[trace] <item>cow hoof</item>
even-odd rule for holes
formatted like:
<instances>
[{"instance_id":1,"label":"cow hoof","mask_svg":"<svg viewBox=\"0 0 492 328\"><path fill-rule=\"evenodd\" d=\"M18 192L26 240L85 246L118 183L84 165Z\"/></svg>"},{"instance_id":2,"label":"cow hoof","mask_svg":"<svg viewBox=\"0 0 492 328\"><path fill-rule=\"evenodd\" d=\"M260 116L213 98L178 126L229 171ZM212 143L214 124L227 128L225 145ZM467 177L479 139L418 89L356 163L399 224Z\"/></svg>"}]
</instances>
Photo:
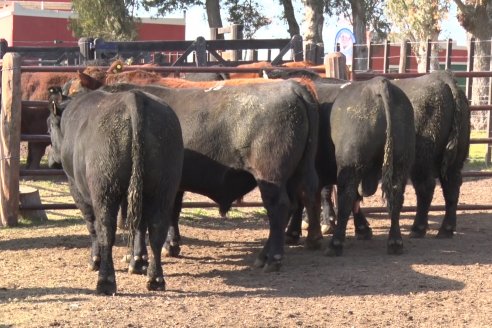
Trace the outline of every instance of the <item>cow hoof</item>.
<instances>
[{"instance_id":1,"label":"cow hoof","mask_svg":"<svg viewBox=\"0 0 492 328\"><path fill-rule=\"evenodd\" d=\"M179 257L181 248L180 247L179 245L166 245L163 249L163 255L166 257Z\"/></svg>"},{"instance_id":2,"label":"cow hoof","mask_svg":"<svg viewBox=\"0 0 492 328\"><path fill-rule=\"evenodd\" d=\"M116 294L116 285L115 281L101 280L100 279L97 283L96 292L98 295L112 295Z\"/></svg>"},{"instance_id":3,"label":"cow hoof","mask_svg":"<svg viewBox=\"0 0 492 328\"><path fill-rule=\"evenodd\" d=\"M424 238L426 235L427 229L427 225L423 225L417 226L413 225L415 226L412 226L411 231L409 237L412 238Z\"/></svg>"},{"instance_id":4,"label":"cow hoof","mask_svg":"<svg viewBox=\"0 0 492 328\"><path fill-rule=\"evenodd\" d=\"M153 278L150 278L147 282L147 290L152 291L165 291L165 282L163 277L157 277Z\"/></svg>"},{"instance_id":5,"label":"cow hoof","mask_svg":"<svg viewBox=\"0 0 492 328\"><path fill-rule=\"evenodd\" d=\"M95 257L91 257L89 261L88 267L90 271L98 271L100 267L100 257L98 256L93 256Z\"/></svg>"},{"instance_id":6,"label":"cow hoof","mask_svg":"<svg viewBox=\"0 0 492 328\"><path fill-rule=\"evenodd\" d=\"M276 272L280 271L280 269L282 265L281 260L275 260L269 263L267 262L263 268L263 272L265 273Z\"/></svg>"},{"instance_id":7,"label":"cow hoof","mask_svg":"<svg viewBox=\"0 0 492 328\"><path fill-rule=\"evenodd\" d=\"M400 239L395 239L397 240L390 239L392 240L388 240L387 245L387 253L390 255L399 255L403 253L403 241Z\"/></svg>"},{"instance_id":8,"label":"cow hoof","mask_svg":"<svg viewBox=\"0 0 492 328\"><path fill-rule=\"evenodd\" d=\"M329 247L326 250L324 254L327 256L333 257L334 256L341 256L343 253L343 244L338 240L333 240L329 243Z\"/></svg>"},{"instance_id":9,"label":"cow hoof","mask_svg":"<svg viewBox=\"0 0 492 328\"><path fill-rule=\"evenodd\" d=\"M363 225L356 228L355 233L357 240L371 240L373 235L372 229L368 226Z\"/></svg>"},{"instance_id":10,"label":"cow hoof","mask_svg":"<svg viewBox=\"0 0 492 328\"><path fill-rule=\"evenodd\" d=\"M450 227L441 227L439 230L437 236L436 234L436 238L443 239L449 239L453 238L454 234L454 230L453 228L449 226Z\"/></svg>"},{"instance_id":11,"label":"cow hoof","mask_svg":"<svg viewBox=\"0 0 492 328\"><path fill-rule=\"evenodd\" d=\"M300 234L292 232L290 233L286 233L285 238L285 243L288 245L298 245L300 240Z\"/></svg>"},{"instance_id":12,"label":"cow hoof","mask_svg":"<svg viewBox=\"0 0 492 328\"><path fill-rule=\"evenodd\" d=\"M317 250L321 249L322 245L322 239L321 237L319 238L314 238L316 239L310 238L306 238L305 243L305 248L309 250Z\"/></svg>"},{"instance_id":13,"label":"cow hoof","mask_svg":"<svg viewBox=\"0 0 492 328\"><path fill-rule=\"evenodd\" d=\"M253 266L255 268L263 268L265 265L267 260L266 256L259 255L255 260Z\"/></svg>"},{"instance_id":14,"label":"cow hoof","mask_svg":"<svg viewBox=\"0 0 492 328\"><path fill-rule=\"evenodd\" d=\"M128 271L131 274L139 274L143 275L147 274L147 269L149 264L148 260L144 257L140 257L136 256L131 260Z\"/></svg>"}]
</instances>

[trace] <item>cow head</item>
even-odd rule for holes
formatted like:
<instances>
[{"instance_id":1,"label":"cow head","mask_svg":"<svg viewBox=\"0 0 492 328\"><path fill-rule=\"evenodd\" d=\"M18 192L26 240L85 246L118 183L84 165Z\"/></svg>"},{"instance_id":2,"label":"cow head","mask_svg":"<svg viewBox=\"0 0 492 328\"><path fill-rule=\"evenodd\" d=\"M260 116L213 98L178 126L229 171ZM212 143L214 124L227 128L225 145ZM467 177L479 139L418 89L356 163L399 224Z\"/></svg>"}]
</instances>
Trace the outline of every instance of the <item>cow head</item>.
<instances>
[{"instance_id":1,"label":"cow head","mask_svg":"<svg viewBox=\"0 0 492 328\"><path fill-rule=\"evenodd\" d=\"M102 82L94 78L90 75L83 72L78 72L78 77L70 80L64 85L62 90L62 94L67 96L72 97L80 93L92 90L95 90L103 86Z\"/></svg>"},{"instance_id":2,"label":"cow head","mask_svg":"<svg viewBox=\"0 0 492 328\"><path fill-rule=\"evenodd\" d=\"M48 131L50 135L51 139L51 149L48 155L48 163L50 168L61 168L61 144L63 136L61 132L60 126L61 118L63 111L67 104L66 97L63 96L61 87L52 87L48 89L49 93L49 103L50 115L47 120Z\"/></svg>"}]
</instances>

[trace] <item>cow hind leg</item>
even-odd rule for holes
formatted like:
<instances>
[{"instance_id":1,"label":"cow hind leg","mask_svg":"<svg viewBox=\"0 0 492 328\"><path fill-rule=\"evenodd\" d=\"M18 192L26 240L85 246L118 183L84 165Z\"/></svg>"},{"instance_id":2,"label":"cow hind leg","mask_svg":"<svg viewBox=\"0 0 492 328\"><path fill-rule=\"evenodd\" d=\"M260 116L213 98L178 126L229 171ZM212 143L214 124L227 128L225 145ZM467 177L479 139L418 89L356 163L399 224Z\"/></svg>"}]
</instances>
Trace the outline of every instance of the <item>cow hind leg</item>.
<instances>
[{"instance_id":1,"label":"cow hind leg","mask_svg":"<svg viewBox=\"0 0 492 328\"><path fill-rule=\"evenodd\" d=\"M286 227L290 206L290 201L285 187L272 183L259 180L258 185L264 206L266 208L270 226L268 239L258 256L255 262L255 267L263 267L263 272L270 272L279 271L284 253L284 247L285 237L284 232Z\"/></svg>"},{"instance_id":2,"label":"cow hind leg","mask_svg":"<svg viewBox=\"0 0 492 328\"><path fill-rule=\"evenodd\" d=\"M354 219L355 233L357 240L371 240L373 234L369 224L360 206L362 198L360 195L354 204L352 211Z\"/></svg>"},{"instance_id":3,"label":"cow hind leg","mask_svg":"<svg viewBox=\"0 0 492 328\"><path fill-rule=\"evenodd\" d=\"M101 256L101 260L96 289L97 294L112 295L116 293L116 283L113 259L112 258L112 248L115 242L116 226L116 220L119 203L115 202L113 206L106 206L96 205L94 206L96 218L96 225L97 237Z\"/></svg>"},{"instance_id":4,"label":"cow hind leg","mask_svg":"<svg viewBox=\"0 0 492 328\"><path fill-rule=\"evenodd\" d=\"M403 204L404 199L403 194L405 188L406 182L406 178L405 181L394 183L397 187L393 189L393 193L389 199L387 200L388 204L388 211L390 215L391 219L391 226L389 232L387 244L387 253L397 255L403 253L403 242L401 234L400 224L399 222L400 218L400 214Z\"/></svg>"},{"instance_id":5,"label":"cow hind leg","mask_svg":"<svg viewBox=\"0 0 492 328\"><path fill-rule=\"evenodd\" d=\"M139 274L143 275L147 273L148 265L149 265L148 256L146 245L146 236L147 226L145 221L141 220L140 224L135 231L131 233L130 239L131 255L130 259L129 264L128 272L132 274Z\"/></svg>"},{"instance_id":6,"label":"cow hind leg","mask_svg":"<svg viewBox=\"0 0 492 328\"><path fill-rule=\"evenodd\" d=\"M89 270L94 271L98 271L100 267L101 258L99 245L97 237L95 222L95 217L92 206L88 205L83 199L78 190L74 185L70 178L68 182L71 194L77 207L81 212L86 223L87 228L90 236L91 244L91 250L89 258L88 266Z\"/></svg>"},{"instance_id":7,"label":"cow hind leg","mask_svg":"<svg viewBox=\"0 0 492 328\"><path fill-rule=\"evenodd\" d=\"M412 224L410 235L411 238L424 238L428 229L428 214L435 188L436 183L434 178L426 173L426 175L420 174L414 174L412 177L412 182L416 193L417 201L417 209L416 214L413 225Z\"/></svg>"},{"instance_id":8,"label":"cow hind leg","mask_svg":"<svg viewBox=\"0 0 492 328\"><path fill-rule=\"evenodd\" d=\"M152 290L165 291L165 283L161 260L161 253L166 237L172 210L168 208L160 209L155 206L149 206L149 211L143 216L148 219L149 241L150 247L152 252L152 256L149 262L148 272L147 289Z\"/></svg>"},{"instance_id":9,"label":"cow hind leg","mask_svg":"<svg viewBox=\"0 0 492 328\"><path fill-rule=\"evenodd\" d=\"M457 222L456 213L460 189L462 182L462 178L460 170L457 170L451 174L448 170L448 174L445 179L441 179L441 184L444 196L445 202L445 216L442 223L437 235L438 238L452 238L454 233L456 230L456 220Z\"/></svg>"},{"instance_id":10,"label":"cow hind leg","mask_svg":"<svg viewBox=\"0 0 492 328\"><path fill-rule=\"evenodd\" d=\"M33 143L29 142L28 145L28 155L26 161L26 168L29 169L39 169L41 160L45 153L47 145L42 143Z\"/></svg>"},{"instance_id":11,"label":"cow hind leg","mask_svg":"<svg viewBox=\"0 0 492 328\"><path fill-rule=\"evenodd\" d=\"M327 249L324 255L331 256L341 256L343 252L343 245L346 235L346 230L348 219L353 207L353 205L357 197L357 182L356 173L354 169L344 169L338 174L337 197L338 202L337 206L338 210L338 221L334 233Z\"/></svg>"},{"instance_id":12,"label":"cow hind leg","mask_svg":"<svg viewBox=\"0 0 492 328\"><path fill-rule=\"evenodd\" d=\"M333 234L335 228L336 220L335 204L336 196L336 189L334 185L329 185L322 188L321 193L321 202L322 206L321 219L321 230L323 234Z\"/></svg>"},{"instance_id":13,"label":"cow hind leg","mask_svg":"<svg viewBox=\"0 0 492 328\"><path fill-rule=\"evenodd\" d=\"M173 209L171 220L171 225L168 230L167 237L164 246L164 255L171 257L178 257L180 253L181 248L180 247L180 242L181 238L179 230L179 218L182 207L183 198L185 192L179 191L176 196Z\"/></svg>"},{"instance_id":14,"label":"cow hind leg","mask_svg":"<svg viewBox=\"0 0 492 328\"><path fill-rule=\"evenodd\" d=\"M289 224L286 231L286 244L291 245L298 245L301 235L302 225L302 215L304 207L301 203L298 202L293 211L291 217Z\"/></svg>"}]
</instances>

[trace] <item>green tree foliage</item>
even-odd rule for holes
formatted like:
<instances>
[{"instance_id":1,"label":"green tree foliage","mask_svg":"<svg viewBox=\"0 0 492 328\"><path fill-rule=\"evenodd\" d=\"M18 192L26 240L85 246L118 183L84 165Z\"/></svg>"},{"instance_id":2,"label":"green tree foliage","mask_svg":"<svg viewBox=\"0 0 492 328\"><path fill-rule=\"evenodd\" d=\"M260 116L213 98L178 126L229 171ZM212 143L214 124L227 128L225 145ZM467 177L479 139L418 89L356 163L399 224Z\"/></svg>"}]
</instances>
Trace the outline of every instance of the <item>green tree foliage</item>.
<instances>
[{"instance_id":1,"label":"green tree foliage","mask_svg":"<svg viewBox=\"0 0 492 328\"><path fill-rule=\"evenodd\" d=\"M357 43L366 43L366 32L368 30L372 32L372 37L378 40L384 39L386 37L389 30L389 24L384 14L384 9L386 4L386 0L325 0L325 12L331 16L340 15L349 20L354 27L354 32ZM357 26L361 26L361 28L357 28ZM365 33L361 33L363 29Z\"/></svg>"},{"instance_id":2,"label":"green tree foliage","mask_svg":"<svg viewBox=\"0 0 492 328\"><path fill-rule=\"evenodd\" d=\"M185 10L193 6L205 6L204 2L200 0L141 0L141 3L144 9L147 10L155 9L160 16L164 16L172 12L180 10Z\"/></svg>"},{"instance_id":3,"label":"green tree foliage","mask_svg":"<svg viewBox=\"0 0 492 328\"><path fill-rule=\"evenodd\" d=\"M252 38L255 33L262 27L270 24L271 20L262 14L261 11L263 9L260 4L256 1L250 0L225 0L224 4L228 12L228 16L227 20L231 23L243 25L243 37L247 39Z\"/></svg>"},{"instance_id":4,"label":"green tree foliage","mask_svg":"<svg viewBox=\"0 0 492 328\"><path fill-rule=\"evenodd\" d=\"M492 37L492 0L454 0L459 10L457 16L458 20L465 30L471 34L475 39L474 46L475 46L474 71L489 71L491 66L490 60L491 50L491 45L490 41ZM485 100L487 92L488 78L473 78L472 101L475 104L483 104Z\"/></svg>"},{"instance_id":5,"label":"green tree foliage","mask_svg":"<svg viewBox=\"0 0 492 328\"><path fill-rule=\"evenodd\" d=\"M425 59L427 48L427 40L437 41L441 30L441 21L448 15L449 9L449 0L387 0L387 14L399 31L393 34L401 40L408 40L412 42L412 47L417 56L417 61L419 65L419 72L425 72ZM434 60L431 64L434 69L438 69L438 61ZM435 55L437 55L438 47L434 46L432 50Z\"/></svg>"},{"instance_id":6,"label":"green tree foliage","mask_svg":"<svg viewBox=\"0 0 492 328\"><path fill-rule=\"evenodd\" d=\"M74 10L78 15L74 18L70 18L69 22L69 26L76 37L99 37L104 39L113 41L130 40L134 40L137 36L136 23L138 22L130 13L135 3L133 1L115 0L72 0Z\"/></svg>"}]
</instances>

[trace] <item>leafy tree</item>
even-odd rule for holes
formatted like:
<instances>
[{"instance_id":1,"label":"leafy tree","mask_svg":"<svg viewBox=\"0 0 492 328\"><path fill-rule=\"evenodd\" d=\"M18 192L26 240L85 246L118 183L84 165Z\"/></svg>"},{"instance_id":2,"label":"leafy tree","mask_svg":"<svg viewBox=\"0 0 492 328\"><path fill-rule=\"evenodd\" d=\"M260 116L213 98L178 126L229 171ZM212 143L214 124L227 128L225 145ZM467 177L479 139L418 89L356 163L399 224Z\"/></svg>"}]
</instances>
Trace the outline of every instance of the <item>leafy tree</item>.
<instances>
[{"instance_id":1,"label":"leafy tree","mask_svg":"<svg viewBox=\"0 0 492 328\"><path fill-rule=\"evenodd\" d=\"M78 16L69 19L69 26L76 37L100 37L109 40L134 40L137 36L137 32L135 26L138 21L129 13L133 8L134 2L121 0L72 0L74 10Z\"/></svg>"},{"instance_id":2,"label":"leafy tree","mask_svg":"<svg viewBox=\"0 0 492 328\"><path fill-rule=\"evenodd\" d=\"M299 35L300 33L300 28L295 17L294 8L292 4L292 0L279 0L279 2L283 7L283 11L282 18L287 21L288 27L288 31L291 37L295 35Z\"/></svg>"},{"instance_id":3,"label":"leafy tree","mask_svg":"<svg viewBox=\"0 0 492 328\"><path fill-rule=\"evenodd\" d=\"M490 71L490 63L491 45L490 41L492 37L492 0L467 0L464 2L461 0L454 0L459 10L457 16L458 20L467 32L476 38L475 47L474 71ZM481 104L481 95L486 95L487 78L476 78L473 81L472 102L476 104Z\"/></svg>"},{"instance_id":4,"label":"leafy tree","mask_svg":"<svg viewBox=\"0 0 492 328\"><path fill-rule=\"evenodd\" d=\"M243 37L247 39L252 38L255 33L262 27L270 24L271 20L259 12L262 8L258 2L253 0L225 0L225 5L228 11L228 21L232 23L239 24L243 24Z\"/></svg>"},{"instance_id":5,"label":"leafy tree","mask_svg":"<svg viewBox=\"0 0 492 328\"><path fill-rule=\"evenodd\" d=\"M179 10L185 10L193 6L203 6L206 10L209 27L222 27L221 4L222 4L227 13L227 20L232 23L243 25L243 35L247 38L251 38L258 29L271 23L270 20L261 13L261 6L258 1L250 0L187 0L141 0L143 8L147 10L156 9L158 15L163 16L171 12Z\"/></svg>"},{"instance_id":6,"label":"leafy tree","mask_svg":"<svg viewBox=\"0 0 492 328\"><path fill-rule=\"evenodd\" d=\"M332 16L335 15L341 15L348 19L352 25L355 38L355 42L358 46L354 47L354 51L355 67L352 69L365 69L367 66L367 47L365 46L367 42L367 29L373 30L375 36L379 38L386 36L389 26L385 19L383 10L386 0L325 0L325 12Z\"/></svg>"},{"instance_id":7,"label":"leafy tree","mask_svg":"<svg viewBox=\"0 0 492 328\"><path fill-rule=\"evenodd\" d=\"M449 0L387 0L388 5L387 10L388 15L399 30L397 34L401 39L405 39L410 41L415 54L417 54L418 72L425 72L425 63L427 47L427 40L437 41L441 30L441 22L449 12ZM430 63L433 69L439 69L439 63L437 59L438 47L434 46L432 50L434 60Z\"/></svg>"}]
</instances>

